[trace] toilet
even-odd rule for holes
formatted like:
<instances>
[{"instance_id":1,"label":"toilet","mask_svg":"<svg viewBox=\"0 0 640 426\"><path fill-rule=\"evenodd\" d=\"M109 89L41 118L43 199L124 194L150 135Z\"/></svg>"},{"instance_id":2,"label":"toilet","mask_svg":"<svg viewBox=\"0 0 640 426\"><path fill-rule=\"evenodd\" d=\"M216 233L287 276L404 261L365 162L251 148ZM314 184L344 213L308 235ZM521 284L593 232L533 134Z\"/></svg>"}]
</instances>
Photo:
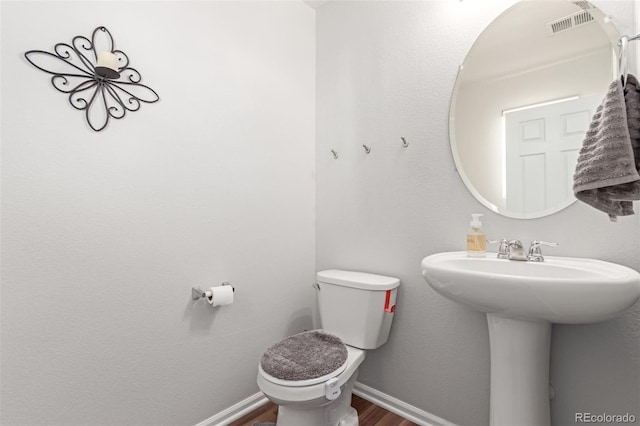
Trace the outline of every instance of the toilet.
<instances>
[{"instance_id":1,"label":"toilet","mask_svg":"<svg viewBox=\"0 0 640 426\"><path fill-rule=\"evenodd\" d=\"M358 369L365 358L365 350L378 348L387 341L392 323L399 279L368 273L339 270L326 270L317 273L315 288L318 300L321 329L303 332L286 338L266 350L259 365L257 381L260 389L270 400L279 406L276 426L358 426L358 414L351 406L352 389L357 377Z\"/></svg>"}]
</instances>

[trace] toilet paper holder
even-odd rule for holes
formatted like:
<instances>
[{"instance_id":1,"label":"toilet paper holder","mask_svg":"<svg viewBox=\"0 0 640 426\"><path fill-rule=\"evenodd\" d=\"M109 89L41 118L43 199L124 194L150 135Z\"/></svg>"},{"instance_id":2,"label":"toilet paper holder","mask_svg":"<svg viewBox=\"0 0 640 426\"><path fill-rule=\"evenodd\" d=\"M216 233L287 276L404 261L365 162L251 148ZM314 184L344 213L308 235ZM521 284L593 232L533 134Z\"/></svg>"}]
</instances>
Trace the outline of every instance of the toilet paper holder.
<instances>
[{"instance_id":1,"label":"toilet paper holder","mask_svg":"<svg viewBox=\"0 0 640 426\"><path fill-rule=\"evenodd\" d=\"M199 287L192 287L192 299L195 300L200 300L198 299L209 297L208 291L204 290ZM231 287L234 293L235 292L235 288L228 282L224 282L220 285L227 286L231 286Z\"/></svg>"}]
</instances>

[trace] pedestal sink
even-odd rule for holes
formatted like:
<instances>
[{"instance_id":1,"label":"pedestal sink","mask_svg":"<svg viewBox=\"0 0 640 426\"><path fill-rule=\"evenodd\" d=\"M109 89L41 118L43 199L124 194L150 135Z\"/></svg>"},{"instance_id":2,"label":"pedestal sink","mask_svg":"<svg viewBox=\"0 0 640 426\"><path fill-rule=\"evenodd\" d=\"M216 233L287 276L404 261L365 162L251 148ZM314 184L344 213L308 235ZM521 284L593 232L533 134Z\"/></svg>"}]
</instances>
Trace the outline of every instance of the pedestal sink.
<instances>
[{"instance_id":1,"label":"pedestal sink","mask_svg":"<svg viewBox=\"0 0 640 426\"><path fill-rule=\"evenodd\" d=\"M486 313L489 327L491 365L490 426L550 426L549 390L548 385L551 323L575 324L596 322L615 317L633 305L640 296L640 273L620 265L592 259L546 256L544 262L526 262L497 259L495 253L483 258L468 257L466 252L450 252L427 256L421 263L422 273L428 284L441 295Z\"/></svg>"}]
</instances>

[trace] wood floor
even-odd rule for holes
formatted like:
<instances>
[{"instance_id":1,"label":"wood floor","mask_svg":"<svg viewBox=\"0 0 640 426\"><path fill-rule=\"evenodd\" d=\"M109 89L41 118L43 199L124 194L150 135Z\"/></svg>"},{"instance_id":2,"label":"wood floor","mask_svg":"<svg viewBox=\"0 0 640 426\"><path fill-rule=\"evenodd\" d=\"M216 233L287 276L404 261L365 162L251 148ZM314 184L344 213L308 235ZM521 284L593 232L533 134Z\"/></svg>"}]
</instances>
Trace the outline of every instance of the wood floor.
<instances>
[{"instance_id":1,"label":"wood floor","mask_svg":"<svg viewBox=\"0 0 640 426\"><path fill-rule=\"evenodd\" d=\"M360 426L418 426L418 425L405 419L353 394L352 401L352 405L357 411L359 415L359 422ZM229 424L229 426L252 426L254 422L275 422L278 408L275 404L269 402L239 419Z\"/></svg>"}]
</instances>

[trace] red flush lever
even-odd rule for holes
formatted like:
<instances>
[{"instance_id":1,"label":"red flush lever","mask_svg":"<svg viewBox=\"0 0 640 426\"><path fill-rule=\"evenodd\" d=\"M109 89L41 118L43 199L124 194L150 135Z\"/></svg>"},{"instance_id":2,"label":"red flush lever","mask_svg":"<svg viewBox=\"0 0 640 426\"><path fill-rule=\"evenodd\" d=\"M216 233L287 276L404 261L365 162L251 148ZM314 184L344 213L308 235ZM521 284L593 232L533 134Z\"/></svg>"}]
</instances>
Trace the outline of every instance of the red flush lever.
<instances>
[{"instance_id":1,"label":"red flush lever","mask_svg":"<svg viewBox=\"0 0 640 426\"><path fill-rule=\"evenodd\" d=\"M396 304L394 304L390 306L391 292L391 290L386 290L385 303L385 305L384 310L389 313L394 313L396 309Z\"/></svg>"}]
</instances>

